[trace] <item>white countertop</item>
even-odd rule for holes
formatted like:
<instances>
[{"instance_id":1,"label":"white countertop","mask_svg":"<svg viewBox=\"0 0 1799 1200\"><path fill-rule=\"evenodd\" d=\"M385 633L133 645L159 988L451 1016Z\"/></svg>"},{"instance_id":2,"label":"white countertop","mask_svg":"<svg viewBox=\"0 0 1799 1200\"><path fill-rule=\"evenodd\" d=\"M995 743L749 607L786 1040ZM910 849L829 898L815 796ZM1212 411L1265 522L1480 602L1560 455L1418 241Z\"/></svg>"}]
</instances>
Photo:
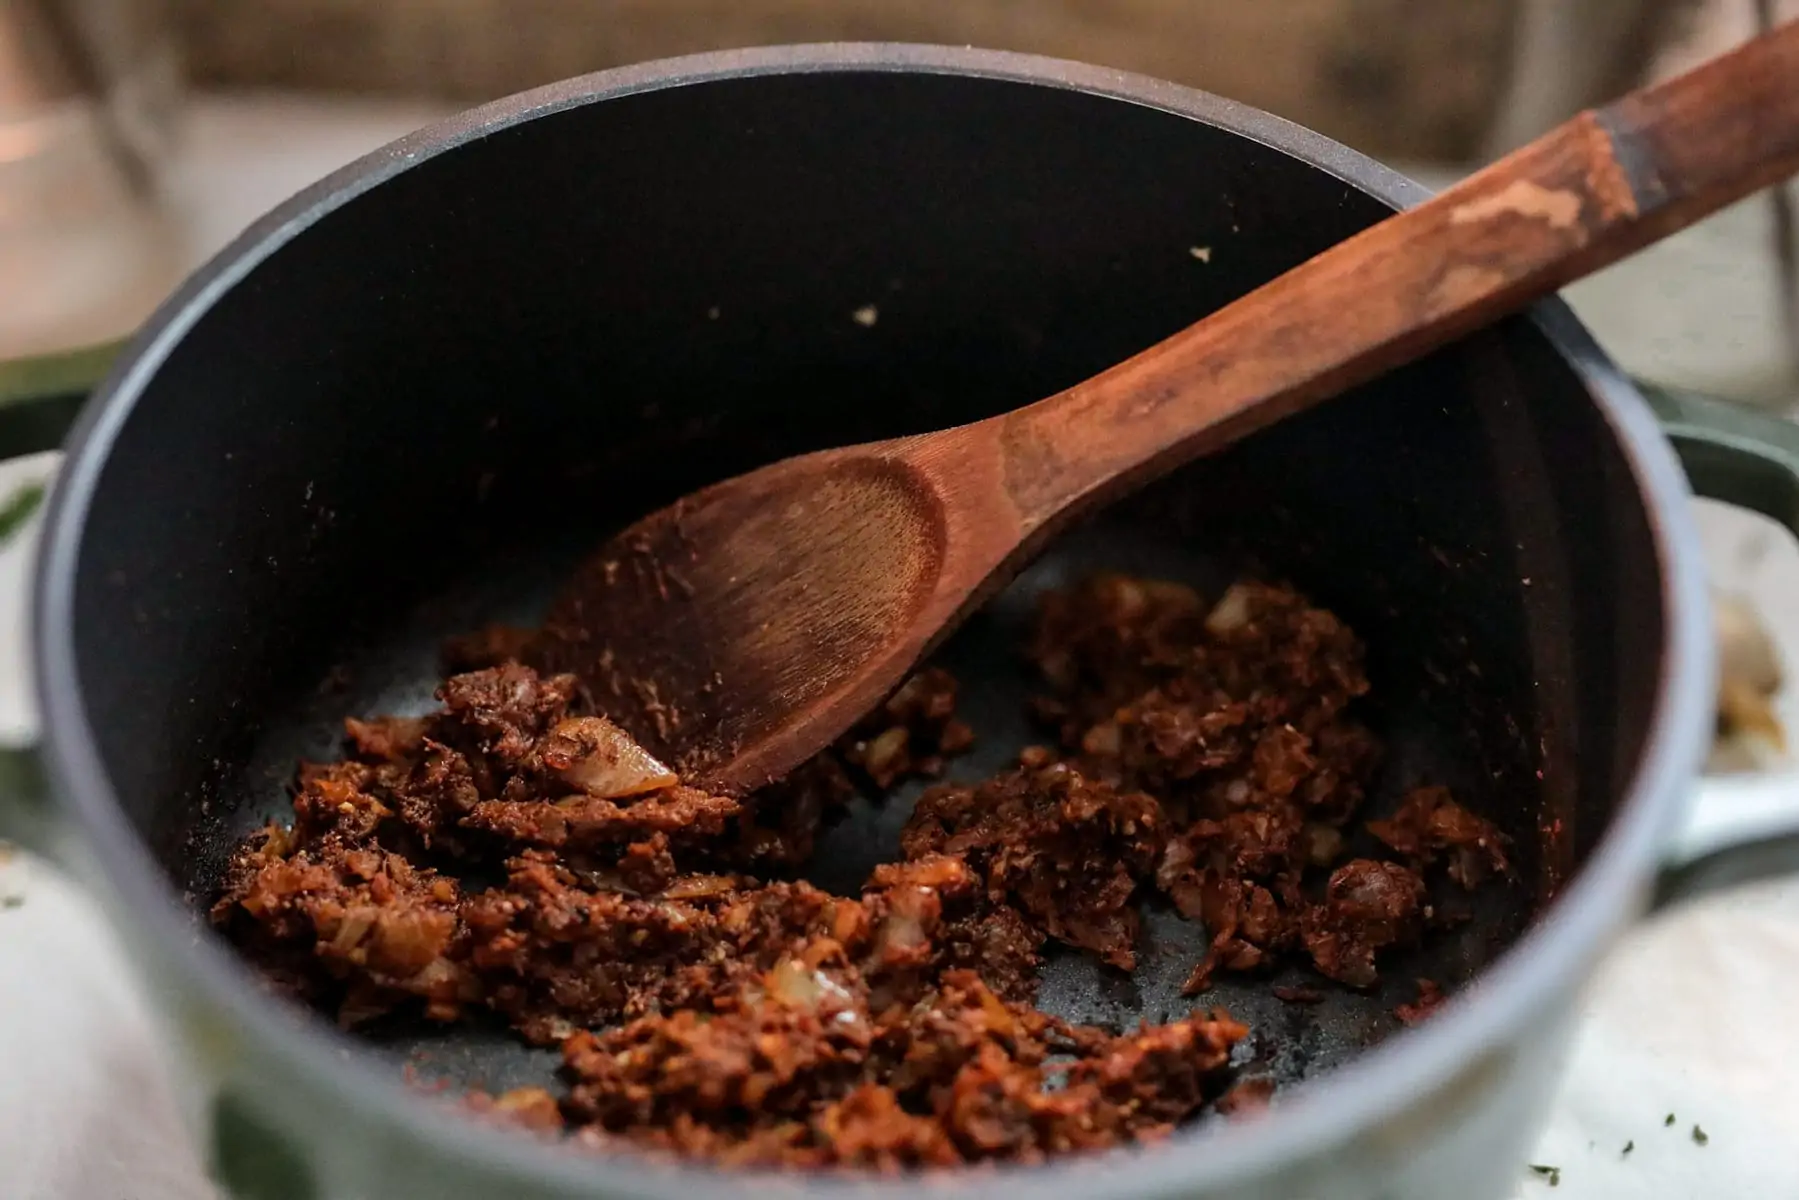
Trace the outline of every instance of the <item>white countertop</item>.
<instances>
[{"instance_id":1,"label":"white countertop","mask_svg":"<svg viewBox=\"0 0 1799 1200\"><path fill-rule=\"evenodd\" d=\"M1799 1195L1799 1099L1799 1026L1786 1011L1799 987L1799 884L1783 884L1707 901L1634 931L1605 965L1589 997L1567 1079L1531 1161L1560 1168L1559 1190L1520 1167L1519 1197L1552 1196L1581 1200L1782 1200ZM0 971L0 1154L7 1200L183 1200L208 1195L193 1149L177 1134L154 1019L127 973L111 934L85 897L41 864L18 854L0 862L0 964L32 961L33 971ZM1765 393L1790 370L1778 341L1757 210L1741 208L1577 289L1571 299L1621 361L1665 381L1743 394ZM311 180L437 115L430 108L275 97L202 98L194 107L185 157L174 188L185 251L191 262L219 249L249 221ZM1751 596L1770 615L1787 663L1799 664L1799 553L1783 532L1708 505L1701 514L1715 581ZM23 679L23 587L31 538L0 550L0 730L30 728L34 717ZM55 456L0 466L0 496L17 480L51 471ZM1799 729L1791 694L1781 706L1789 728ZM1703 1147L1692 1138L1695 1123L1709 1136Z\"/></svg>"}]
</instances>

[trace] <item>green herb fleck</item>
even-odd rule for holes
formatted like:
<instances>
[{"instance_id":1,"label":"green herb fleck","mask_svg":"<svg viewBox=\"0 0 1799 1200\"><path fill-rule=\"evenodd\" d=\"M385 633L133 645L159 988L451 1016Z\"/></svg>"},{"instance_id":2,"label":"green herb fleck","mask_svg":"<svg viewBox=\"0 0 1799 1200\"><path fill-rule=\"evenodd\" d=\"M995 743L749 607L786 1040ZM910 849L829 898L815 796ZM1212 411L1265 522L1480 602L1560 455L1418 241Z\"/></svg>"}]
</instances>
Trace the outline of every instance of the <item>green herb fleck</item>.
<instances>
[{"instance_id":1,"label":"green herb fleck","mask_svg":"<svg viewBox=\"0 0 1799 1200\"><path fill-rule=\"evenodd\" d=\"M1634 1140L1628 1140L1621 1151L1621 1156L1628 1156L1634 1149Z\"/></svg>"},{"instance_id":2,"label":"green herb fleck","mask_svg":"<svg viewBox=\"0 0 1799 1200\"><path fill-rule=\"evenodd\" d=\"M45 492L43 484L34 482L20 487L0 506L0 546L7 544L24 525L43 500Z\"/></svg>"},{"instance_id":3,"label":"green herb fleck","mask_svg":"<svg viewBox=\"0 0 1799 1200\"><path fill-rule=\"evenodd\" d=\"M1664 1123L1664 1127L1672 1127L1676 1122L1676 1115L1670 1111L1665 1118Z\"/></svg>"},{"instance_id":4,"label":"green herb fleck","mask_svg":"<svg viewBox=\"0 0 1799 1200\"><path fill-rule=\"evenodd\" d=\"M1539 1164L1531 1164L1529 1169L1538 1176L1545 1179L1550 1187L1559 1187L1561 1176L1561 1171L1559 1167Z\"/></svg>"},{"instance_id":5,"label":"green herb fleck","mask_svg":"<svg viewBox=\"0 0 1799 1200\"><path fill-rule=\"evenodd\" d=\"M19 894L9 894L0 897L0 909L12 910L22 907L25 902L24 896Z\"/></svg>"},{"instance_id":6,"label":"green herb fleck","mask_svg":"<svg viewBox=\"0 0 1799 1200\"><path fill-rule=\"evenodd\" d=\"M1709 1136L1699 1125L1695 1124L1692 1128L1691 1135L1693 1142L1701 1146L1706 1146L1709 1142Z\"/></svg>"}]
</instances>

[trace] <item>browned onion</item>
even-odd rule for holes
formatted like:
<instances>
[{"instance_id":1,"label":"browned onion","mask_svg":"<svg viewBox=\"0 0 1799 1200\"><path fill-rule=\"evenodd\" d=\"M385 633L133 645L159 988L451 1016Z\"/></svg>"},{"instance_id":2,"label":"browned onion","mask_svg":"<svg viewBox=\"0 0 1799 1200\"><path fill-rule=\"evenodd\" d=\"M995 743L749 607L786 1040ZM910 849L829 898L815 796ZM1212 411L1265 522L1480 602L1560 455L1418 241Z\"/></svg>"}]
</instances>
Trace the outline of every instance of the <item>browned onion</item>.
<instances>
[{"instance_id":1,"label":"browned onion","mask_svg":"<svg viewBox=\"0 0 1799 1200\"><path fill-rule=\"evenodd\" d=\"M592 797L614 799L667 788L679 783L676 774L637 744L624 730L603 717L574 717L562 721L550 732L556 747L545 752L545 759L560 777Z\"/></svg>"},{"instance_id":2,"label":"browned onion","mask_svg":"<svg viewBox=\"0 0 1799 1200\"><path fill-rule=\"evenodd\" d=\"M1251 589L1239 583L1233 583L1226 590L1205 618L1204 625L1208 632L1220 636L1235 632L1248 624L1250 619L1250 601Z\"/></svg>"},{"instance_id":3,"label":"browned onion","mask_svg":"<svg viewBox=\"0 0 1799 1200\"><path fill-rule=\"evenodd\" d=\"M684 900L699 899L728 894L741 884L735 876L721 875L695 875L683 876L672 882L661 894L663 898L673 900Z\"/></svg>"}]
</instances>

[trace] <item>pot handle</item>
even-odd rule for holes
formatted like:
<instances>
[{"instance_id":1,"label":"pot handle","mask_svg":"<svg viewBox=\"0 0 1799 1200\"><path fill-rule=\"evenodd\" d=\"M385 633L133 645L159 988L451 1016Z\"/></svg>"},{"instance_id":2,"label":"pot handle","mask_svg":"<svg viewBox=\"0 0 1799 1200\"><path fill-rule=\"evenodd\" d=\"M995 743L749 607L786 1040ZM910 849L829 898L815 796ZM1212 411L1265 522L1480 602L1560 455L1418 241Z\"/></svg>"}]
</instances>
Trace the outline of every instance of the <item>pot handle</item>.
<instances>
[{"instance_id":1,"label":"pot handle","mask_svg":"<svg viewBox=\"0 0 1799 1200\"><path fill-rule=\"evenodd\" d=\"M0 361L0 461L59 448L88 393L103 379L123 345L116 341L49 356ZM48 857L67 861L67 850L36 751L27 739L0 743L0 836ZM43 489L29 483L0 500L0 546L4 546L30 518Z\"/></svg>"},{"instance_id":2,"label":"pot handle","mask_svg":"<svg viewBox=\"0 0 1799 1200\"><path fill-rule=\"evenodd\" d=\"M1714 777L1702 780L1686 819L1669 848L1654 888L1652 906L1657 909L1740 883L1799 872L1799 772ZM1759 512L1799 534L1799 424L1689 392L1638 382L1677 451L1695 494Z\"/></svg>"}]
</instances>

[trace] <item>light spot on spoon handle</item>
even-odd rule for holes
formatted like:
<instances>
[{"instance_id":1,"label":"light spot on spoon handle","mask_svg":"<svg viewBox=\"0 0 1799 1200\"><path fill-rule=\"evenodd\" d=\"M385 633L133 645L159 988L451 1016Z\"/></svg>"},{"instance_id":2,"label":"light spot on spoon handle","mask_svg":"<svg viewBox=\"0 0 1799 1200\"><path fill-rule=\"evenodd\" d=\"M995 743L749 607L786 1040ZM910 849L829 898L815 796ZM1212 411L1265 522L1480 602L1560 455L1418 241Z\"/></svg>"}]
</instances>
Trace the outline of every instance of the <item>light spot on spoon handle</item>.
<instances>
[{"instance_id":1,"label":"light spot on spoon handle","mask_svg":"<svg viewBox=\"0 0 1799 1200\"><path fill-rule=\"evenodd\" d=\"M1471 200L1453 209L1449 215L1450 225L1461 225L1488 221L1506 214L1541 220L1554 229L1566 229L1578 222L1583 198L1575 191L1546 188L1532 180L1518 178L1497 193Z\"/></svg>"}]
</instances>

